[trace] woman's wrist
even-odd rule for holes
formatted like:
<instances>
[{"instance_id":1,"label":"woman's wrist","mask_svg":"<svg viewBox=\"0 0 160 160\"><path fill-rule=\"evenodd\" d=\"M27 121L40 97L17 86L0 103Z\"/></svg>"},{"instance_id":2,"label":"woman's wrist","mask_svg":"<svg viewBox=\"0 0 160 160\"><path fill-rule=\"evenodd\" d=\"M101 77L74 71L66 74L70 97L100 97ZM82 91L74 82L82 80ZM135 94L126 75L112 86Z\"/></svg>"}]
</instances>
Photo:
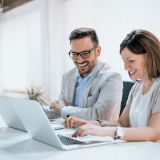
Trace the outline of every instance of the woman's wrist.
<instances>
[{"instance_id":1,"label":"woman's wrist","mask_svg":"<svg viewBox=\"0 0 160 160\"><path fill-rule=\"evenodd\" d=\"M96 121L98 125L99 126L104 127L108 127L109 126L107 121L103 120L98 120L100 119L96 120Z\"/></svg>"},{"instance_id":2,"label":"woman's wrist","mask_svg":"<svg viewBox=\"0 0 160 160\"><path fill-rule=\"evenodd\" d=\"M119 139L117 140L122 140L124 136L125 132L123 128L124 127L117 126L115 129L115 135L114 139L116 140Z\"/></svg>"},{"instance_id":3,"label":"woman's wrist","mask_svg":"<svg viewBox=\"0 0 160 160\"><path fill-rule=\"evenodd\" d=\"M101 120L96 120L96 122L95 122L97 126L101 126L102 128L102 125Z\"/></svg>"}]
</instances>

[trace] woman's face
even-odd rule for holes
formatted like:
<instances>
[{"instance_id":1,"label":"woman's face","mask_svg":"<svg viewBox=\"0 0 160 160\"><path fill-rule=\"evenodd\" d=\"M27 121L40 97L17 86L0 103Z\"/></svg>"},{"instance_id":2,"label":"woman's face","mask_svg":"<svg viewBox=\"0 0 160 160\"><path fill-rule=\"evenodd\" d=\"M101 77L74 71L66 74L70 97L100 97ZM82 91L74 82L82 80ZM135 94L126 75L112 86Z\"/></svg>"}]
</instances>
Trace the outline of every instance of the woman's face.
<instances>
[{"instance_id":1,"label":"woman's face","mask_svg":"<svg viewBox=\"0 0 160 160\"><path fill-rule=\"evenodd\" d=\"M135 80L148 80L148 73L146 61L147 59L147 55L145 54L136 54L132 52L127 48L125 48L121 51L121 55L124 62L124 66L125 70L127 70L130 77Z\"/></svg>"}]
</instances>

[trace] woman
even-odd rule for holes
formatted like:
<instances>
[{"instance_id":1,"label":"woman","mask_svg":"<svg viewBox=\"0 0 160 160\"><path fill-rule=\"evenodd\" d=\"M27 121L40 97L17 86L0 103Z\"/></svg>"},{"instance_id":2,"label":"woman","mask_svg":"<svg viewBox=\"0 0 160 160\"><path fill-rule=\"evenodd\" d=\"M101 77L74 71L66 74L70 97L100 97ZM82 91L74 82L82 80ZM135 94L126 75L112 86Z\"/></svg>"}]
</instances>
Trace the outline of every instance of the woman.
<instances>
[{"instance_id":1,"label":"woman","mask_svg":"<svg viewBox=\"0 0 160 160\"><path fill-rule=\"evenodd\" d=\"M124 63L125 70L127 70L130 77L135 83L131 90L124 110L117 122L107 122L98 120L96 121L89 121L81 119L74 117L69 117L66 121L66 127L71 127L74 125L80 126L73 135L75 137L79 136L83 136L88 134L102 136L111 136L116 139L120 139L128 141L156 141L160 140L160 43L158 39L151 33L147 31L143 30L135 30L128 34L122 42L120 46L120 53Z\"/></svg>"}]
</instances>

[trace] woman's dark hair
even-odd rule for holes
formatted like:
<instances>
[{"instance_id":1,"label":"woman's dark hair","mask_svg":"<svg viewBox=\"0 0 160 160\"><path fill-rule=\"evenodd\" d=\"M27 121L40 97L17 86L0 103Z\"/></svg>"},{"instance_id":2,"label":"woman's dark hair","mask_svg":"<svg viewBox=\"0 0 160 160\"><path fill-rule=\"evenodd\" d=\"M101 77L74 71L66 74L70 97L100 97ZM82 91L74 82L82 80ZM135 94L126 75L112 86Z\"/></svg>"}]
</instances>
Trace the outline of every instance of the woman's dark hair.
<instances>
[{"instance_id":1,"label":"woman's dark hair","mask_svg":"<svg viewBox=\"0 0 160 160\"><path fill-rule=\"evenodd\" d=\"M156 36L150 32L145 30L139 29L140 30L135 30L128 34L125 38L120 45L120 54L125 47L135 54L146 54L147 58L147 62L148 74L149 78L156 78L160 76L160 42Z\"/></svg>"},{"instance_id":2,"label":"woman's dark hair","mask_svg":"<svg viewBox=\"0 0 160 160\"><path fill-rule=\"evenodd\" d=\"M80 28L74 29L71 33L69 37L70 43L72 40L79 39L86 37L90 37L92 41L95 45L96 47L99 43L98 37L95 30L90 28L84 27L85 28Z\"/></svg>"}]
</instances>

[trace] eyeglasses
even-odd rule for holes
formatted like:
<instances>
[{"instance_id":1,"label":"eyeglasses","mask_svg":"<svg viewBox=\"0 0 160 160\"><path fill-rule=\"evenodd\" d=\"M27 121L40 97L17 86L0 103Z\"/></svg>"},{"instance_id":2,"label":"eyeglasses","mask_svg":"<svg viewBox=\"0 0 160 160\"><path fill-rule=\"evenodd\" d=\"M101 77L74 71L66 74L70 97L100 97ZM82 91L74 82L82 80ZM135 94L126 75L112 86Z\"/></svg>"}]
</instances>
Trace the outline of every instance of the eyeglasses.
<instances>
[{"instance_id":1,"label":"eyeglasses","mask_svg":"<svg viewBox=\"0 0 160 160\"><path fill-rule=\"evenodd\" d=\"M71 59L76 60L77 60L77 59L80 54L81 58L86 59L90 57L91 50L92 52L97 46L93 47L92 49L80 52L74 52L70 50L70 52L68 53L71 58Z\"/></svg>"}]
</instances>

